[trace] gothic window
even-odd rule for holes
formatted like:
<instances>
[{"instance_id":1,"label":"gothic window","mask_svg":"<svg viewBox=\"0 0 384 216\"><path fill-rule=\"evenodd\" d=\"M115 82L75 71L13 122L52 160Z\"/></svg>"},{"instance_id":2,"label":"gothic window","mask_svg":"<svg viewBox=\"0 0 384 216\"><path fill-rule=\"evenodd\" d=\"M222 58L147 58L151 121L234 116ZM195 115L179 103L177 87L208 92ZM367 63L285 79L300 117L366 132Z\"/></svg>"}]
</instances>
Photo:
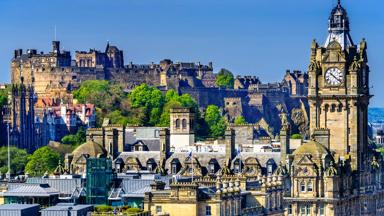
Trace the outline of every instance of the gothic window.
<instances>
[{"instance_id":1,"label":"gothic window","mask_svg":"<svg viewBox=\"0 0 384 216\"><path fill-rule=\"evenodd\" d=\"M335 112L336 106L337 105L333 104L331 106L331 112Z\"/></svg>"},{"instance_id":2,"label":"gothic window","mask_svg":"<svg viewBox=\"0 0 384 216\"><path fill-rule=\"evenodd\" d=\"M313 185L312 181L309 181L307 185L307 190L308 192L312 192L313 190Z\"/></svg>"},{"instance_id":3,"label":"gothic window","mask_svg":"<svg viewBox=\"0 0 384 216\"><path fill-rule=\"evenodd\" d=\"M305 182L301 182L300 185L300 192L306 192L306 187Z\"/></svg>"},{"instance_id":4,"label":"gothic window","mask_svg":"<svg viewBox=\"0 0 384 216\"><path fill-rule=\"evenodd\" d=\"M180 120L178 118L176 121L176 128L180 128Z\"/></svg>"},{"instance_id":5,"label":"gothic window","mask_svg":"<svg viewBox=\"0 0 384 216\"><path fill-rule=\"evenodd\" d=\"M342 112L343 105L341 104L339 104L338 108L338 112Z\"/></svg>"},{"instance_id":6,"label":"gothic window","mask_svg":"<svg viewBox=\"0 0 384 216\"><path fill-rule=\"evenodd\" d=\"M188 120L184 119L182 121L182 128L185 129L187 128L187 121Z\"/></svg>"}]
</instances>

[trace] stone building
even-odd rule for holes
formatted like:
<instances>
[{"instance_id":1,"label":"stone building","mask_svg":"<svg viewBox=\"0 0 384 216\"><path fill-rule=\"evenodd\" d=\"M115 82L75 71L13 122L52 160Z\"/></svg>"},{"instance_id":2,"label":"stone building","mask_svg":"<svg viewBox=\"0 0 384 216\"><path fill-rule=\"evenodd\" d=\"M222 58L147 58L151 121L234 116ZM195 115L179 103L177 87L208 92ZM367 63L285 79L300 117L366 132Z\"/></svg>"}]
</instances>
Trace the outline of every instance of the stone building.
<instances>
[{"instance_id":1,"label":"stone building","mask_svg":"<svg viewBox=\"0 0 384 216\"><path fill-rule=\"evenodd\" d=\"M8 105L4 110L7 116L5 122L10 124L10 144L19 148L25 149L30 152L48 143L45 127L46 125L43 118L35 117L35 110L36 96L34 90L32 86L24 84L23 76L21 79L21 83L12 85L11 90L10 97L10 101Z\"/></svg>"},{"instance_id":2,"label":"stone building","mask_svg":"<svg viewBox=\"0 0 384 216\"><path fill-rule=\"evenodd\" d=\"M193 110L188 108L172 108L170 111L170 145L171 149L176 150L181 149L184 147L193 146L195 142L195 134L194 127L196 119L195 118L195 114Z\"/></svg>"},{"instance_id":3,"label":"stone building","mask_svg":"<svg viewBox=\"0 0 384 216\"><path fill-rule=\"evenodd\" d=\"M367 58L367 42L363 39L358 46L354 44L349 33L350 29L347 13L339 1L329 16L329 35L323 47L314 41L311 48L311 61L308 74L309 78L309 88L308 99L310 107L310 132L312 136L312 141L306 142L295 150L291 149L287 138L281 140L282 161L288 166L289 174L286 184L287 190L284 198L285 206L285 215L384 215L383 202L383 163L381 155L374 150L368 143L368 124L367 115L369 100L371 96L369 90L369 68ZM289 127L287 123L283 128L281 135L288 135Z\"/></svg>"},{"instance_id":4,"label":"stone building","mask_svg":"<svg viewBox=\"0 0 384 216\"><path fill-rule=\"evenodd\" d=\"M286 83L290 92L290 95L295 96L307 96L308 92L308 74L304 73L303 73L300 71L295 70L292 72L289 70L287 70L283 81L284 82Z\"/></svg>"},{"instance_id":5,"label":"stone building","mask_svg":"<svg viewBox=\"0 0 384 216\"><path fill-rule=\"evenodd\" d=\"M69 134L73 134L77 132L79 128L83 127L84 129L91 128L95 127L96 121L96 112L94 104L71 104L73 105L66 104L62 104L57 106L44 107L44 112L42 115L45 120L45 128L48 134L47 139L55 141L60 141L64 136Z\"/></svg>"}]
</instances>

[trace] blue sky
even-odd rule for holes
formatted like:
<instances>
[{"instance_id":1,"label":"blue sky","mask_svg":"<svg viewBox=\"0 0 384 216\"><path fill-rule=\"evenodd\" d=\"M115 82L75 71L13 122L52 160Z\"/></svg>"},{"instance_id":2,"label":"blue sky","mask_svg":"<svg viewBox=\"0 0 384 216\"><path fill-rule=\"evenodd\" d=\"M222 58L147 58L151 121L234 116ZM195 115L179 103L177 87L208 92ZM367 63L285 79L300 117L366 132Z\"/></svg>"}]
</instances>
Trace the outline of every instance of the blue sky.
<instances>
[{"instance_id":1,"label":"blue sky","mask_svg":"<svg viewBox=\"0 0 384 216\"><path fill-rule=\"evenodd\" d=\"M107 40L124 50L125 62L143 63L158 62L162 59L169 58L175 61L198 62L206 63L212 61L216 70L223 67L228 68L236 74L259 76L263 82L280 81L286 69L306 70L309 63L310 43L315 37L320 44L325 41L327 33L327 20L332 7L336 4L336 0L223 0L100 0L0 0L0 21L1 25L0 44L0 82L9 82L10 59L15 48L35 48L41 51L49 52L51 43L54 38L54 27L57 26L57 39L62 41L62 46L73 54L75 50L88 50L89 48L104 49ZM371 75L372 92L375 96L371 106L384 106L384 79L381 73L384 73L384 60L381 55L384 50L383 38L384 32L384 2L380 0L359 1L345 0L341 2L347 10L351 21L351 34L356 44L364 37L367 38Z\"/></svg>"}]
</instances>

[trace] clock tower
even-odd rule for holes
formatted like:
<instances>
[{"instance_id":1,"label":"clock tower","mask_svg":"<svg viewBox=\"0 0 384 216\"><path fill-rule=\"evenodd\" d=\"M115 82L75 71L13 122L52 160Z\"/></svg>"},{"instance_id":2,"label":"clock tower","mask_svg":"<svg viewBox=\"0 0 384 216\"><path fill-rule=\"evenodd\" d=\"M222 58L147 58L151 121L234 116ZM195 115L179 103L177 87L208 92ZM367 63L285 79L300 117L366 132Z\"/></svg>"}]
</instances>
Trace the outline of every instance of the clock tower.
<instances>
[{"instance_id":1,"label":"clock tower","mask_svg":"<svg viewBox=\"0 0 384 216\"><path fill-rule=\"evenodd\" d=\"M349 21L346 10L342 7L339 1L336 7L333 9L329 18L328 36L323 46L321 46L314 40L311 47L311 61L308 72L309 76L309 87L308 98L310 106L310 132L315 137L322 137L322 144L335 154L335 158L350 159L353 171L364 167L363 162L366 156L368 147L368 117L367 115L370 96L369 91L369 70L366 51L367 47L366 41L363 39L359 45L355 45L350 35L350 30Z\"/></svg>"}]
</instances>

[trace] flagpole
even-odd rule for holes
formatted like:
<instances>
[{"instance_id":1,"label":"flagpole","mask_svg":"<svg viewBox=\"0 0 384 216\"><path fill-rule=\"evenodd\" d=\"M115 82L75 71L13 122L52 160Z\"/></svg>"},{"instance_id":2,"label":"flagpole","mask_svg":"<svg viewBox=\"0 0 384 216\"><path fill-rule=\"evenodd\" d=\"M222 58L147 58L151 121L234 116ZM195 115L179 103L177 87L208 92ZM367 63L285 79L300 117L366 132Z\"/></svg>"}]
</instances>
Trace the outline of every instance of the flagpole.
<instances>
[{"instance_id":1,"label":"flagpole","mask_svg":"<svg viewBox=\"0 0 384 216\"><path fill-rule=\"evenodd\" d=\"M8 180L10 180L11 172L10 157L10 126L11 125L7 124L8 140L7 139L8 143L7 153L8 155L8 171L7 173L8 177L7 175Z\"/></svg>"}]
</instances>

